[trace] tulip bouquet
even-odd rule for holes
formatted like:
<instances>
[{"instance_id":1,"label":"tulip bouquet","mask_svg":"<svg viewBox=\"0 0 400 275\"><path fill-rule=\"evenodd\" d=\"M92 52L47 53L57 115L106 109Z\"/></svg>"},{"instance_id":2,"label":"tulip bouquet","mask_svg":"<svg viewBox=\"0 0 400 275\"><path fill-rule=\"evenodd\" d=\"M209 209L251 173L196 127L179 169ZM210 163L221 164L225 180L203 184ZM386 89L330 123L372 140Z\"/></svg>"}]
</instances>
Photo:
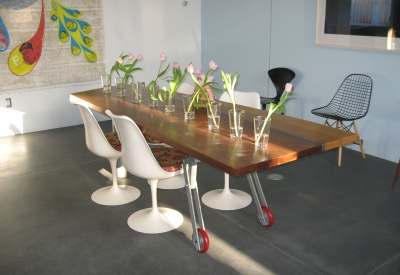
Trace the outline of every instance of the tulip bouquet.
<instances>
[{"instance_id":1,"label":"tulip bouquet","mask_svg":"<svg viewBox=\"0 0 400 275\"><path fill-rule=\"evenodd\" d=\"M151 81L148 86L148 91L150 100L157 101L158 99L158 95L156 91L155 93L157 82L159 79L163 80L167 79L164 77L163 79L163 77L169 68L170 64L168 64L166 68L163 71L162 66L162 65L166 58L166 57L165 53L161 53L160 56L160 64L156 79Z\"/></svg>"},{"instance_id":2,"label":"tulip bouquet","mask_svg":"<svg viewBox=\"0 0 400 275\"><path fill-rule=\"evenodd\" d=\"M217 69L217 65L214 61L210 61L209 64L210 69L209 69L202 80L201 76L198 80L194 75L195 70L192 64L189 64L186 69L190 75L196 87L195 91L193 95L193 98L189 106L189 110L192 105L198 108L199 101L204 98L206 100L206 104L211 107L211 102L215 100L213 90L219 90L213 86L216 82L212 82L213 78L211 75L213 71ZM196 69L196 73L200 75L201 71ZM212 116L215 125L217 125L216 120L215 122L214 116Z\"/></svg>"},{"instance_id":3,"label":"tulip bouquet","mask_svg":"<svg viewBox=\"0 0 400 275\"><path fill-rule=\"evenodd\" d=\"M117 72L118 76L123 78L123 85L127 84L130 78L134 83L134 79L132 73L139 70L142 70L142 68L136 67L137 62L142 60L144 58L143 57L140 53L136 59L134 59L134 55L129 52L125 53L127 54L121 53L121 54L117 59L114 65L112 66L109 77L109 83L111 83L111 79L113 72ZM123 73L124 75L121 74Z\"/></svg>"},{"instance_id":4,"label":"tulip bouquet","mask_svg":"<svg viewBox=\"0 0 400 275\"><path fill-rule=\"evenodd\" d=\"M173 105L175 94L177 90L180 86L185 77L186 77L187 71L185 70L182 72L179 66L178 62L173 62L173 68L172 70L173 74L172 78L171 78L166 81L168 82L170 87L169 88L165 87L162 88L162 92L159 94L159 98L162 102L164 96L166 103L166 108L170 105ZM167 112L170 111L166 109ZM173 112L172 109L171 112Z\"/></svg>"},{"instance_id":5,"label":"tulip bouquet","mask_svg":"<svg viewBox=\"0 0 400 275\"><path fill-rule=\"evenodd\" d=\"M264 120L263 127L262 125L261 133L263 132L266 125L268 121L271 117L273 113L277 110L280 112L284 112L284 108L283 103L288 99L293 96L292 85L291 83L287 83L285 86L285 92L286 92L282 99L276 104L272 103L269 104L269 108L268 113ZM262 136L258 136L255 141L256 146L258 144L261 137Z\"/></svg>"},{"instance_id":6,"label":"tulip bouquet","mask_svg":"<svg viewBox=\"0 0 400 275\"><path fill-rule=\"evenodd\" d=\"M197 108L201 106L201 101L206 101L206 105L215 100L214 90L220 90L214 86L217 83L213 82L213 76L211 76L212 72L218 67L214 61L210 61L209 66L210 68L204 76L200 69L194 69L193 65L189 64L186 69L190 75L193 81L196 86L193 96L192 105ZM194 74L198 75L197 79Z\"/></svg>"}]
</instances>

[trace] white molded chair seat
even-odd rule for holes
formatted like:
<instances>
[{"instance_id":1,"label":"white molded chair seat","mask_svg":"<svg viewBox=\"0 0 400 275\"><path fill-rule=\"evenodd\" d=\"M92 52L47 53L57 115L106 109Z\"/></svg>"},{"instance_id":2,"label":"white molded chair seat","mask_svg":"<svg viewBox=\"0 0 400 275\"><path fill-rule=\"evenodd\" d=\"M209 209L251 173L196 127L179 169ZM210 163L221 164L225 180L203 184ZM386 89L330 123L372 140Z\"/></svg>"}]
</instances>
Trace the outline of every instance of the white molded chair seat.
<instances>
[{"instance_id":1,"label":"white molded chair seat","mask_svg":"<svg viewBox=\"0 0 400 275\"><path fill-rule=\"evenodd\" d=\"M189 156L180 151L170 147L160 147L150 148L138 127L133 120L125 116L114 115L111 111L106 110L106 114L110 116L115 124L122 143L122 159L125 167L129 172L138 177L146 179L151 188L152 202L152 207L137 211L128 218L128 225L133 229L139 232L152 234L166 232L175 229L181 225L183 221L183 216L177 211L169 208L157 207L157 186L160 179L169 179L183 174L183 169L182 160Z\"/></svg>"},{"instance_id":2,"label":"white molded chair seat","mask_svg":"<svg viewBox=\"0 0 400 275\"><path fill-rule=\"evenodd\" d=\"M78 101L69 100L71 103L77 105L82 117L85 129L86 144L89 150L97 156L107 158L109 161L111 166L112 180L112 186L103 187L92 194L91 199L98 204L112 206L125 204L136 200L140 195L139 189L131 186L124 185L120 186L117 181L117 161L122 155L120 142L116 133L114 132L104 135L104 134L90 109Z\"/></svg>"},{"instance_id":3,"label":"white molded chair seat","mask_svg":"<svg viewBox=\"0 0 400 275\"><path fill-rule=\"evenodd\" d=\"M240 190L230 189L229 184L229 174L224 173L224 189L218 189L210 191L206 193L202 196L202 202L209 207L220 210L234 210L243 208L247 206L251 203L252 199L250 195ZM254 108L260 109L261 106L260 101L260 95L256 92L244 92L234 91L235 95L235 99L236 103L242 105ZM219 100L231 103L230 95L225 91L220 97Z\"/></svg>"},{"instance_id":4,"label":"white molded chair seat","mask_svg":"<svg viewBox=\"0 0 400 275\"><path fill-rule=\"evenodd\" d=\"M177 189L185 187L185 183L183 174L179 176L172 178L160 180L158 184L158 189L169 189L167 190ZM187 94L193 94L195 86L187 83L182 83L178 89L177 91L178 93ZM148 143L151 145L154 145L152 144ZM155 145L157 145L158 144L153 144Z\"/></svg>"},{"instance_id":5,"label":"white molded chair seat","mask_svg":"<svg viewBox=\"0 0 400 275\"><path fill-rule=\"evenodd\" d=\"M186 83L181 83L181 84L177 90L178 93L186 94L190 94L189 95L194 93L195 85L193 85Z\"/></svg>"}]
</instances>

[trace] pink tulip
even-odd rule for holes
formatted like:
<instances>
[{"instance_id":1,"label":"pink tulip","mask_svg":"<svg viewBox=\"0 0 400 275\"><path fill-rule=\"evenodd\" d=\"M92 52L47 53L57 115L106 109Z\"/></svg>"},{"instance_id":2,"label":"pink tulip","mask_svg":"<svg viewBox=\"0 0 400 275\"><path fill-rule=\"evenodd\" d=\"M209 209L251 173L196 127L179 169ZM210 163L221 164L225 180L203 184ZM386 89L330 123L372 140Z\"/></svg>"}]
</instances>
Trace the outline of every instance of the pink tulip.
<instances>
[{"instance_id":1,"label":"pink tulip","mask_svg":"<svg viewBox=\"0 0 400 275\"><path fill-rule=\"evenodd\" d=\"M116 61L121 64L123 63L123 61L121 57L118 57Z\"/></svg>"},{"instance_id":2,"label":"pink tulip","mask_svg":"<svg viewBox=\"0 0 400 275\"><path fill-rule=\"evenodd\" d=\"M161 53L160 56L160 60L163 61L166 59L166 55L163 53Z\"/></svg>"},{"instance_id":3,"label":"pink tulip","mask_svg":"<svg viewBox=\"0 0 400 275\"><path fill-rule=\"evenodd\" d=\"M138 61L141 61L143 58L142 54L139 54L137 58Z\"/></svg>"},{"instance_id":4,"label":"pink tulip","mask_svg":"<svg viewBox=\"0 0 400 275\"><path fill-rule=\"evenodd\" d=\"M130 61L131 60L134 58L134 55L128 52L127 54Z\"/></svg>"},{"instance_id":5,"label":"pink tulip","mask_svg":"<svg viewBox=\"0 0 400 275\"><path fill-rule=\"evenodd\" d=\"M225 72L224 74L227 79L230 75L230 74Z\"/></svg>"},{"instance_id":6,"label":"pink tulip","mask_svg":"<svg viewBox=\"0 0 400 275\"><path fill-rule=\"evenodd\" d=\"M210 82L212 82L214 78L214 76L209 76L207 81Z\"/></svg>"},{"instance_id":7,"label":"pink tulip","mask_svg":"<svg viewBox=\"0 0 400 275\"><path fill-rule=\"evenodd\" d=\"M214 94L212 90L210 89L206 89L207 93L208 93L208 97L212 100L214 100Z\"/></svg>"},{"instance_id":8,"label":"pink tulip","mask_svg":"<svg viewBox=\"0 0 400 275\"><path fill-rule=\"evenodd\" d=\"M193 73L194 69L192 64L189 64L186 68L187 72L191 74Z\"/></svg>"},{"instance_id":9,"label":"pink tulip","mask_svg":"<svg viewBox=\"0 0 400 275\"><path fill-rule=\"evenodd\" d=\"M176 70L177 68L178 70L179 66L178 62L173 62L173 66Z\"/></svg>"},{"instance_id":10,"label":"pink tulip","mask_svg":"<svg viewBox=\"0 0 400 275\"><path fill-rule=\"evenodd\" d=\"M214 61L210 61L209 64L210 69L215 70L217 67L216 63Z\"/></svg>"},{"instance_id":11,"label":"pink tulip","mask_svg":"<svg viewBox=\"0 0 400 275\"><path fill-rule=\"evenodd\" d=\"M292 84L291 83L287 83L285 86L285 90L286 92L290 92L292 89Z\"/></svg>"},{"instance_id":12,"label":"pink tulip","mask_svg":"<svg viewBox=\"0 0 400 275\"><path fill-rule=\"evenodd\" d=\"M203 74L201 70L202 69L197 69L199 68L195 69L194 70L194 74L199 75Z\"/></svg>"}]
</instances>

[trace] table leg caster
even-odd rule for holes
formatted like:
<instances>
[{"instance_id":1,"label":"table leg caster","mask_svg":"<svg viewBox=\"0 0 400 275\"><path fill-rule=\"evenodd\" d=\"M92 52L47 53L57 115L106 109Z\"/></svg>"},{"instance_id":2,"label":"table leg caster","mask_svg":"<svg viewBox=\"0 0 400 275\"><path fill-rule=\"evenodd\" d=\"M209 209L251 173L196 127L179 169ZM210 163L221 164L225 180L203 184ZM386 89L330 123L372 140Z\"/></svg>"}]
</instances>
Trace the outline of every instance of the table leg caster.
<instances>
[{"instance_id":1,"label":"table leg caster","mask_svg":"<svg viewBox=\"0 0 400 275\"><path fill-rule=\"evenodd\" d=\"M192 241L195 248L199 253L204 253L208 250L209 246L209 239L208 235L205 230L204 230L201 228L197 228L197 232L198 232L197 236L194 233L192 236ZM198 237L198 240L197 238L195 237Z\"/></svg>"},{"instance_id":2,"label":"table leg caster","mask_svg":"<svg viewBox=\"0 0 400 275\"><path fill-rule=\"evenodd\" d=\"M261 206L262 212L259 212L258 214L258 218L261 224L266 227L271 227L274 223L274 218L273 214L270 209L266 206Z\"/></svg>"}]
</instances>

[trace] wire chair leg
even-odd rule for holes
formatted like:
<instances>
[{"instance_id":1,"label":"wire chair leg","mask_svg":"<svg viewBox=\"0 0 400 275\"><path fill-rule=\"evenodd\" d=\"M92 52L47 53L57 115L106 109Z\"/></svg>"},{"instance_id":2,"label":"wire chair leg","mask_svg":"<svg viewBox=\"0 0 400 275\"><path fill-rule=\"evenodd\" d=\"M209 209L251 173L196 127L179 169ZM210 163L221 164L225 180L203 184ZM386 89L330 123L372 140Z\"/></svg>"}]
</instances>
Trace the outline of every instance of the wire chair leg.
<instances>
[{"instance_id":1,"label":"wire chair leg","mask_svg":"<svg viewBox=\"0 0 400 275\"><path fill-rule=\"evenodd\" d=\"M365 160L365 157L366 159L363 147L359 133L356 125L355 121L353 121L353 126L358 139L358 143L362 154L362 156Z\"/></svg>"}]
</instances>

